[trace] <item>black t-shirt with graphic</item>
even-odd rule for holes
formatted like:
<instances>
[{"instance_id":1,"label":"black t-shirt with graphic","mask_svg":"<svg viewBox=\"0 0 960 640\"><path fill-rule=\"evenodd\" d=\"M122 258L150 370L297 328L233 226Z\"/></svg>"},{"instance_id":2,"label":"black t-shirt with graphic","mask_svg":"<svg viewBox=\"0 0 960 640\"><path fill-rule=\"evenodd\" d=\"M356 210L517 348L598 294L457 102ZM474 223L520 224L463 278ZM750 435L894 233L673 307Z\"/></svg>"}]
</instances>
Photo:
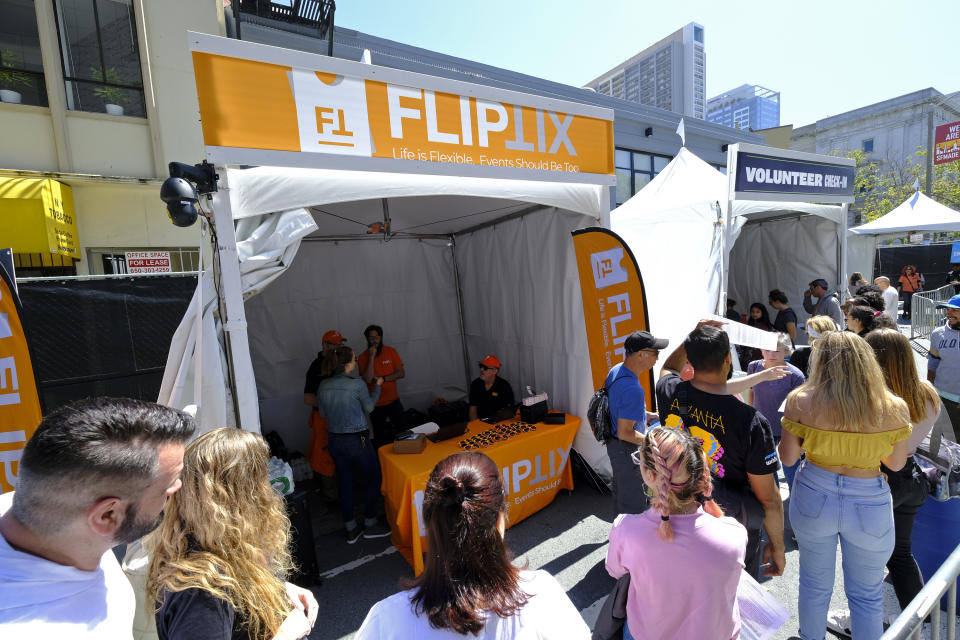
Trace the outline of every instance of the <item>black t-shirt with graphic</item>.
<instances>
[{"instance_id":1,"label":"black t-shirt with graphic","mask_svg":"<svg viewBox=\"0 0 960 640\"><path fill-rule=\"evenodd\" d=\"M685 425L691 434L702 442L713 476L720 479L730 487L739 488L748 486L747 474L762 475L774 473L779 465L769 422L757 410L730 395L715 395L698 390L688 382L683 382L678 374L667 374L655 385L661 425L670 428L678 428L682 424L677 397L677 387L682 384L686 387L688 412Z\"/></svg>"},{"instance_id":2,"label":"black t-shirt with graphic","mask_svg":"<svg viewBox=\"0 0 960 640\"><path fill-rule=\"evenodd\" d=\"M483 380L479 377L472 381L469 392L469 405L477 407L478 418L485 418L494 416L499 410L510 405L514 404L514 396L512 388L508 382L497 375L489 390L486 389Z\"/></svg>"}]
</instances>

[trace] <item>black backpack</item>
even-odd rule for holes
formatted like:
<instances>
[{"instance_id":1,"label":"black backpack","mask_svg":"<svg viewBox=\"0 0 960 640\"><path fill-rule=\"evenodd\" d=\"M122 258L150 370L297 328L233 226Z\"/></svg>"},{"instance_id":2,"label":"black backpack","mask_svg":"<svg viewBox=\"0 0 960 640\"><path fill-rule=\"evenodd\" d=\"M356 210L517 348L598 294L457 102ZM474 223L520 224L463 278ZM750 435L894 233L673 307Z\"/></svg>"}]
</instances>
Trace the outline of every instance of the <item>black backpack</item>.
<instances>
[{"instance_id":1,"label":"black backpack","mask_svg":"<svg viewBox=\"0 0 960 640\"><path fill-rule=\"evenodd\" d=\"M588 404L587 417L597 441L604 442L612 437L612 426L607 386L603 386L593 394ZM612 383L613 384L623 378L619 378Z\"/></svg>"},{"instance_id":2,"label":"black backpack","mask_svg":"<svg viewBox=\"0 0 960 640\"><path fill-rule=\"evenodd\" d=\"M604 442L612 436L611 427L611 419L609 407L609 401L606 387L604 386L595 392L591 398L588 405L587 416L595 437L600 442Z\"/></svg>"}]
</instances>

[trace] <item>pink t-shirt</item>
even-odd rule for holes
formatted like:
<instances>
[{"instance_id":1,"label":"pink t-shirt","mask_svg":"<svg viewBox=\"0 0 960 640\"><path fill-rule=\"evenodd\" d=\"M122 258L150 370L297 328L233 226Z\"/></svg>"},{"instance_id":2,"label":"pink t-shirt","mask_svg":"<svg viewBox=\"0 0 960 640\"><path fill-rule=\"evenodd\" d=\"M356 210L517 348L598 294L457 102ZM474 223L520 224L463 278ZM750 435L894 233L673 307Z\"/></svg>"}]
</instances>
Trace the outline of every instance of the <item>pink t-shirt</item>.
<instances>
[{"instance_id":1,"label":"pink t-shirt","mask_svg":"<svg viewBox=\"0 0 960 640\"><path fill-rule=\"evenodd\" d=\"M695 514L669 516L675 538L671 541L660 540L657 532L661 519L658 512L650 509L641 514L619 516L613 524L606 563L608 574L617 579L627 572L631 575L627 604L627 622L632 636L646 640L701 640L705 638L730 639L739 637L740 617L736 599L736 594L744 561L747 533L744 527L730 517L716 518L699 509Z\"/></svg>"}]
</instances>

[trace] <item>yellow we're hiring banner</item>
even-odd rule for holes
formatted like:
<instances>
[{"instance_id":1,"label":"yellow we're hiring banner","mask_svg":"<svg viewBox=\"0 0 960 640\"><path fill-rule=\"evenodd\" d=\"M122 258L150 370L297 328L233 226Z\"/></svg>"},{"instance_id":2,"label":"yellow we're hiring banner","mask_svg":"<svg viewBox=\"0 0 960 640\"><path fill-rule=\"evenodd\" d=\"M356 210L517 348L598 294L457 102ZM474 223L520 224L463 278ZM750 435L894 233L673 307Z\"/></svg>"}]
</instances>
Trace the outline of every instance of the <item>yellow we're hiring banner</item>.
<instances>
[{"instance_id":1,"label":"yellow we're hiring banner","mask_svg":"<svg viewBox=\"0 0 960 640\"><path fill-rule=\"evenodd\" d=\"M618 235L608 229L593 227L572 232L580 281L594 388L601 389L610 367L623 361L625 340L633 331L650 329L642 279L634 257L629 248ZM648 408L652 406L653 388L653 371L639 380L645 391Z\"/></svg>"},{"instance_id":2,"label":"yellow we're hiring banner","mask_svg":"<svg viewBox=\"0 0 960 640\"><path fill-rule=\"evenodd\" d=\"M208 158L215 162L485 176L614 184L613 110L337 59L197 34L190 34L203 134Z\"/></svg>"},{"instance_id":3,"label":"yellow we're hiring banner","mask_svg":"<svg viewBox=\"0 0 960 640\"><path fill-rule=\"evenodd\" d=\"M20 304L6 269L0 264L0 469L0 493L5 493L14 489L20 457L26 442L31 436L42 419L40 403L28 347L20 315Z\"/></svg>"}]
</instances>

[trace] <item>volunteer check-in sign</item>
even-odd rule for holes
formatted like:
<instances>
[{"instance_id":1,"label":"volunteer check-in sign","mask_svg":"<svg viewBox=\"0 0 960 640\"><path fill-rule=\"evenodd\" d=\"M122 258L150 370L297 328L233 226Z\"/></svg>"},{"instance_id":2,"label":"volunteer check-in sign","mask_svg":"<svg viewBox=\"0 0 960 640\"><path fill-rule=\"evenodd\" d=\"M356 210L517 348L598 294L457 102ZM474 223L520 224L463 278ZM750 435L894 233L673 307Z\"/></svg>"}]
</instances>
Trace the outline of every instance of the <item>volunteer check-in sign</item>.
<instances>
[{"instance_id":1,"label":"volunteer check-in sign","mask_svg":"<svg viewBox=\"0 0 960 640\"><path fill-rule=\"evenodd\" d=\"M572 232L579 274L594 388L602 387L609 369L624 360L624 342L631 333L638 330L649 331L649 321L642 279L634 257L626 243L614 232L601 228L589 228ZM652 371L640 379L644 388L648 407L652 407L653 389Z\"/></svg>"},{"instance_id":2,"label":"volunteer check-in sign","mask_svg":"<svg viewBox=\"0 0 960 640\"><path fill-rule=\"evenodd\" d=\"M21 455L26 442L32 435L42 418L41 409L29 351L21 319L19 300L6 269L0 264L0 470L0 493L5 493L14 489Z\"/></svg>"},{"instance_id":3,"label":"volunteer check-in sign","mask_svg":"<svg viewBox=\"0 0 960 640\"><path fill-rule=\"evenodd\" d=\"M191 33L190 40L207 158L214 162L426 173L614 184L613 111L606 109L333 58Z\"/></svg>"}]
</instances>

